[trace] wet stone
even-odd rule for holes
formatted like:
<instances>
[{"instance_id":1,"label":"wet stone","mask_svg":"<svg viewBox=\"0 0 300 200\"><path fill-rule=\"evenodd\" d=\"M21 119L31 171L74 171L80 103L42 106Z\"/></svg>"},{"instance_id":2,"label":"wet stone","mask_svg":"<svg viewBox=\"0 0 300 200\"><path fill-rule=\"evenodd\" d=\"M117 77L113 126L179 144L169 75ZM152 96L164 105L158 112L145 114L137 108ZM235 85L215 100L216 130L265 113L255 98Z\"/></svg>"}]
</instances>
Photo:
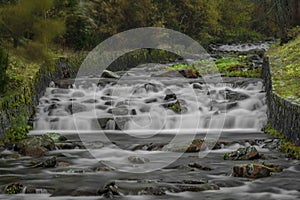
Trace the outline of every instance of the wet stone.
<instances>
[{"instance_id":1,"label":"wet stone","mask_svg":"<svg viewBox=\"0 0 300 200\"><path fill-rule=\"evenodd\" d=\"M21 155L17 153L12 151L5 150L1 152L0 153L0 159L19 159Z\"/></svg>"},{"instance_id":2,"label":"wet stone","mask_svg":"<svg viewBox=\"0 0 300 200\"><path fill-rule=\"evenodd\" d=\"M45 135L41 136L35 136L27 138L22 140L15 146L15 150L19 151L22 155L29 156L34 156L38 157L42 156L50 150L55 150L55 145L53 140L47 136Z\"/></svg>"},{"instance_id":3,"label":"wet stone","mask_svg":"<svg viewBox=\"0 0 300 200\"><path fill-rule=\"evenodd\" d=\"M187 165L189 166L189 167L198 169L206 171L210 171L213 169L207 166L202 166L201 164L197 163L191 163Z\"/></svg>"},{"instance_id":4,"label":"wet stone","mask_svg":"<svg viewBox=\"0 0 300 200\"><path fill-rule=\"evenodd\" d=\"M113 72L108 70L104 70L102 73L102 77L105 78L111 78L118 79L121 77L119 75Z\"/></svg>"},{"instance_id":5,"label":"wet stone","mask_svg":"<svg viewBox=\"0 0 300 200\"><path fill-rule=\"evenodd\" d=\"M254 178L256 179L257 178L267 177L271 175L271 169L261 164L256 164L250 163L252 164L238 165L234 166L233 169L232 176L237 177Z\"/></svg>"},{"instance_id":6,"label":"wet stone","mask_svg":"<svg viewBox=\"0 0 300 200\"><path fill-rule=\"evenodd\" d=\"M97 194L106 197L104 198L114 199L115 196L121 196L121 194L118 188L115 183L116 182L112 182L104 186L104 188L98 190L97 193Z\"/></svg>"},{"instance_id":7,"label":"wet stone","mask_svg":"<svg viewBox=\"0 0 300 200\"><path fill-rule=\"evenodd\" d=\"M251 146L244 148L240 148L237 150L236 151L224 154L224 157L223 155L224 160L251 160L260 158L260 155L256 148L252 146Z\"/></svg>"},{"instance_id":8,"label":"wet stone","mask_svg":"<svg viewBox=\"0 0 300 200\"><path fill-rule=\"evenodd\" d=\"M48 168L52 168L56 166L57 164L57 159L56 157L52 157L48 159L47 159L44 161L42 161L35 165L34 167L39 167Z\"/></svg>"},{"instance_id":9,"label":"wet stone","mask_svg":"<svg viewBox=\"0 0 300 200\"><path fill-rule=\"evenodd\" d=\"M78 112L83 112L87 111L87 107L85 105L77 103L74 103L70 104L67 108L67 112L72 113L70 114L80 113Z\"/></svg>"}]
</instances>

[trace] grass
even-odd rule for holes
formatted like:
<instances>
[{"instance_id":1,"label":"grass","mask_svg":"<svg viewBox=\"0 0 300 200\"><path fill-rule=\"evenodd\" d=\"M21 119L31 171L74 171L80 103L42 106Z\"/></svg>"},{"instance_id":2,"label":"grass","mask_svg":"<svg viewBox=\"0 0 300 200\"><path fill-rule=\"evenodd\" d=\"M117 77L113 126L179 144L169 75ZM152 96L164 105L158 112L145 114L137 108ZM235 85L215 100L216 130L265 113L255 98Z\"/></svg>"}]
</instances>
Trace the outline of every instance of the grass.
<instances>
[{"instance_id":1,"label":"grass","mask_svg":"<svg viewBox=\"0 0 300 200\"><path fill-rule=\"evenodd\" d=\"M264 129L264 131L268 133L276 138L278 138L282 140L281 145L280 144L279 150L284 153L288 154L288 156L294 159L300 160L300 146L296 146L296 145L289 141L285 138L284 134L283 134L276 130L271 127L269 123L268 122Z\"/></svg>"},{"instance_id":2,"label":"grass","mask_svg":"<svg viewBox=\"0 0 300 200\"><path fill-rule=\"evenodd\" d=\"M247 56L239 56L237 57L223 57L216 60L215 62L206 60L201 61L191 64L176 64L171 66L166 70L174 70L178 71L184 69L190 69L200 76L207 75L205 74L221 73L226 77L238 77L259 78L261 75L261 69L249 69L249 68L246 63L247 62L246 57Z\"/></svg>"},{"instance_id":3,"label":"grass","mask_svg":"<svg viewBox=\"0 0 300 200\"><path fill-rule=\"evenodd\" d=\"M300 77L300 34L291 41L285 45L281 46L277 43L270 48L270 50L265 54L270 57L270 61L272 66L272 75L273 73L272 80L273 88L274 92L284 98L288 99L297 103L300 103L300 83L299 85Z\"/></svg>"}]
</instances>

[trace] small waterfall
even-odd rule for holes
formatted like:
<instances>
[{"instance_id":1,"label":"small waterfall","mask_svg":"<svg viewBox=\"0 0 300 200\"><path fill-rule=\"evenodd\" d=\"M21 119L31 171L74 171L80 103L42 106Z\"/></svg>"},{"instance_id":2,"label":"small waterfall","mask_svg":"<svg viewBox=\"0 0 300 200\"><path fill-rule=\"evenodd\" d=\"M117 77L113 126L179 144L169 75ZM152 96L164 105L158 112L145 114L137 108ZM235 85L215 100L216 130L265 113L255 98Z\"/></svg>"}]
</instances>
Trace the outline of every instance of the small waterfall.
<instances>
[{"instance_id":1,"label":"small waterfall","mask_svg":"<svg viewBox=\"0 0 300 200\"><path fill-rule=\"evenodd\" d=\"M96 84L88 84L90 78L84 77L81 85L67 89L53 88L47 88L45 95L41 98L34 126L35 130L82 130L86 131L103 129L104 130L167 130L190 129L254 129L259 130L265 122L266 118L265 114L266 112L265 95L262 82L250 83L245 82L239 87L234 84L229 84L211 83L207 84L201 83L187 83L181 84L180 79L173 81L171 85L166 81L139 79L132 80L128 79L124 80L120 80L113 84L102 84L98 88Z\"/></svg>"}]
</instances>

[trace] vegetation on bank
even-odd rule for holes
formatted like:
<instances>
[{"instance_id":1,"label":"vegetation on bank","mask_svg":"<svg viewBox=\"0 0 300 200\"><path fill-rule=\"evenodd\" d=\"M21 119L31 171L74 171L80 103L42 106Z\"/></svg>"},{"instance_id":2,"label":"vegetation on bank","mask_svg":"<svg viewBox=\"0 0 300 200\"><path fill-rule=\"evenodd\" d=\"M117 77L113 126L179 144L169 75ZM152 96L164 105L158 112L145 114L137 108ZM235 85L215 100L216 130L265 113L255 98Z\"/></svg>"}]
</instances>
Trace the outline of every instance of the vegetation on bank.
<instances>
[{"instance_id":1,"label":"vegetation on bank","mask_svg":"<svg viewBox=\"0 0 300 200\"><path fill-rule=\"evenodd\" d=\"M300 103L300 86L299 84L300 78L300 27L298 27L292 32L295 38L286 44L281 47L278 43L271 47L267 54L270 58L270 61L272 65L272 74L273 74L272 78L273 90L282 97L291 100L295 102Z\"/></svg>"},{"instance_id":2,"label":"vegetation on bank","mask_svg":"<svg viewBox=\"0 0 300 200\"><path fill-rule=\"evenodd\" d=\"M282 140L281 144L279 148L280 151L287 154L291 158L300 160L300 146L296 146L296 145L289 141L285 138L284 134L283 134L276 130L271 127L269 123L267 123L263 130L264 131L273 136L276 138L280 139Z\"/></svg>"},{"instance_id":3,"label":"vegetation on bank","mask_svg":"<svg viewBox=\"0 0 300 200\"><path fill-rule=\"evenodd\" d=\"M261 68L255 69L247 65L247 61L246 56L239 56L237 57L225 57L219 58L215 61L207 61L205 60L193 63L194 64L176 64L169 67L168 70L174 70L178 71L186 69L192 70L193 72L199 76L200 76L207 74L216 73L220 73L223 75L221 76L230 77L241 77L256 78L260 78L261 76Z\"/></svg>"}]
</instances>

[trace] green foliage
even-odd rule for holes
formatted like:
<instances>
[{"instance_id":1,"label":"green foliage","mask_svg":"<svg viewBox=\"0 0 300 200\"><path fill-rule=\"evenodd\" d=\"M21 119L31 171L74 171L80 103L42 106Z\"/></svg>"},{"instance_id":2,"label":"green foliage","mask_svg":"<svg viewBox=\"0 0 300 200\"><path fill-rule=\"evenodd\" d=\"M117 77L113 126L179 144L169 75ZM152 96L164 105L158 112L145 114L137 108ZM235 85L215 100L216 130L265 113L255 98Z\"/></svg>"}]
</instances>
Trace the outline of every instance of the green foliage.
<instances>
[{"instance_id":1,"label":"green foliage","mask_svg":"<svg viewBox=\"0 0 300 200\"><path fill-rule=\"evenodd\" d=\"M64 33L64 21L58 18L54 18L50 15L53 7L53 0L45 0L41 1L29 0L25 0L23 1L18 1L18 3L4 6L0 6L0 18L1 32L0 36L4 38L9 38L13 40L13 44L15 48L21 45L25 45L30 41L38 42L42 44L47 47L51 43L53 39Z\"/></svg>"},{"instance_id":2,"label":"green foliage","mask_svg":"<svg viewBox=\"0 0 300 200\"><path fill-rule=\"evenodd\" d=\"M28 126L27 121L28 121L27 117L24 116L26 115L20 115L20 116L16 118L12 124L12 126L8 131L4 138L5 143L6 142L13 143L23 139L26 138L27 134L32 128L31 126Z\"/></svg>"},{"instance_id":3,"label":"green foliage","mask_svg":"<svg viewBox=\"0 0 300 200\"><path fill-rule=\"evenodd\" d=\"M300 89L299 85L300 75L300 34L296 38L283 46L279 46L279 44L273 46L267 53L268 57L269 55L272 66L272 70L273 76L272 75L273 90L278 94L284 98L286 98L296 102L300 103Z\"/></svg>"},{"instance_id":4,"label":"green foliage","mask_svg":"<svg viewBox=\"0 0 300 200\"><path fill-rule=\"evenodd\" d=\"M252 69L244 71L239 70L235 71L232 71L225 73L226 78L227 77L238 77L255 78L260 78L261 76L261 70L260 68L258 69Z\"/></svg>"},{"instance_id":5,"label":"green foliage","mask_svg":"<svg viewBox=\"0 0 300 200\"><path fill-rule=\"evenodd\" d=\"M229 72L244 68L246 68L247 67L245 63L244 64L245 58L245 56L240 56L237 58L231 58L225 57L217 59L215 63L216 64L218 69L221 73L224 72Z\"/></svg>"},{"instance_id":6,"label":"green foliage","mask_svg":"<svg viewBox=\"0 0 300 200\"><path fill-rule=\"evenodd\" d=\"M93 38L94 31L96 27L95 23L94 23L93 19L90 18L82 14L72 14L67 17L66 22L66 42L69 46L74 48L76 50L80 50L89 48L93 45L97 44Z\"/></svg>"},{"instance_id":7,"label":"green foliage","mask_svg":"<svg viewBox=\"0 0 300 200\"><path fill-rule=\"evenodd\" d=\"M218 59L214 62L207 60L205 60L199 61L190 65L191 64L176 64L171 66L166 69L169 70L174 70L179 71L185 69L190 69L194 71L198 76L202 76L207 74L218 73L222 73L227 77L241 77L256 78L260 78L261 76L261 69L248 69L248 67L246 64L246 57L244 56L240 56L238 57L234 57L230 58L226 57L220 58Z\"/></svg>"},{"instance_id":8,"label":"green foliage","mask_svg":"<svg viewBox=\"0 0 300 200\"><path fill-rule=\"evenodd\" d=\"M177 64L170 66L172 67L170 67L166 69L179 71L185 69L190 69L197 73L199 73L199 67L198 69L195 65L183 64L179 63L181 64Z\"/></svg>"},{"instance_id":9,"label":"green foliage","mask_svg":"<svg viewBox=\"0 0 300 200\"><path fill-rule=\"evenodd\" d=\"M264 131L277 138L282 139L282 141L279 150L284 153L288 154L289 156L295 159L300 159L300 146L297 146L291 142L286 139L284 135L280 132L276 130L271 127L270 123L266 123L268 124L263 128L263 132Z\"/></svg>"}]
</instances>

